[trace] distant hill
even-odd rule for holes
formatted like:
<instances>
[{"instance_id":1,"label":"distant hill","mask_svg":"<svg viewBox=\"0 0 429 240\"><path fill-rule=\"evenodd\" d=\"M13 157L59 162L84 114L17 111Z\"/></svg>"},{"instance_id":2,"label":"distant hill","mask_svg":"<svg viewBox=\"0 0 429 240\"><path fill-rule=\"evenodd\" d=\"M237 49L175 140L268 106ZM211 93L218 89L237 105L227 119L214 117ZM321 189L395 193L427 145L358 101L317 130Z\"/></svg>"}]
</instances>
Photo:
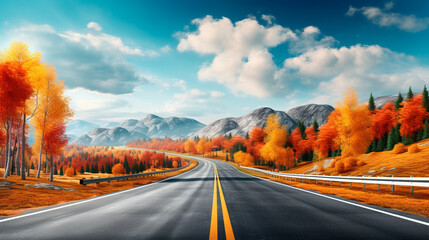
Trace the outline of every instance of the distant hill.
<instances>
[{"instance_id":1,"label":"distant hill","mask_svg":"<svg viewBox=\"0 0 429 240\"><path fill-rule=\"evenodd\" d=\"M308 105L299 106L291 109L286 112L289 116L293 118L296 122L300 121L304 123L304 125L308 127L309 126L313 124L314 120L316 120L319 125L324 125L327 121L327 119L330 114L334 109L335 108L329 105L308 104Z\"/></svg>"},{"instance_id":2,"label":"distant hill","mask_svg":"<svg viewBox=\"0 0 429 240\"><path fill-rule=\"evenodd\" d=\"M332 106L326 105L309 104L291 109L287 113L282 111L277 111L267 107L259 108L244 116L235 118L225 118L217 120L198 131L189 135L189 137L202 136L208 137L210 138L227 134L238 135L245 136L253 127L258 126L264 127L267 117L271 114L275 114L280 120L281 124L286 124L289 131L296 128L298 120L302 121L306 124L311 125L315 119L321 126L326 122L326 118L334 108ZM287 114L290 112L292 115Z\"/></svg>"},{"instance_id":3,"label":"distant hill","mask_svg":"<svg viewBox=\"0 0 429 240\"><path fill-rule=\"evenodd\" d=\"M181 138L185 138L190 133L197 131L205 126L205 125L193 119L187 118L180 118L176 117L164 118L152 114L148 114L143 120L129 119L125 121L118 126L111 128L96 128L82 135L73 141L72 144L95 146L117 146L126 144L126 143L136 139L148 139L154 137L162 138L169 137L174 139Z\"/></svg>"},{"instance_id":4,"label":"distant hill","mask_svg":"<svg viewBox=\"0 0 429 240\"><path fill-rule=\"evenodd\" d=\"M98 124L82 120L74 120L67 123L66 128L66 134L69 135L79 136L88 132L95 128L99 128L100 126Z\"/></svg>"}]
</instances>

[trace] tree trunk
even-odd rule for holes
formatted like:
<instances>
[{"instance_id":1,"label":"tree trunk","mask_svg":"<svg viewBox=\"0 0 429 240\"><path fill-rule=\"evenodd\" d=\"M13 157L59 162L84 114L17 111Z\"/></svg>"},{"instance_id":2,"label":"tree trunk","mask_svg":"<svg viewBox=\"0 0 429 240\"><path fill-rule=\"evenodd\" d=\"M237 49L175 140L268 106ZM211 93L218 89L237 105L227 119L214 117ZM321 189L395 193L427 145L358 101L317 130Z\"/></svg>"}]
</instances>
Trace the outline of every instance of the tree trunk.
<instances>
[{"instance_id":1,"label":"tree trunk","mask_svg":"<svg viewBox=\"0 0 429 240\"><path fill-rule=\"evenodd\" d=\"M11 120L9 119L7 124L6 139L7 137L6 152L5 169L4 174L4 178L7 178L8 176L10 165L10 157L11 151L10 153L11 137L11 132L10 134L11 126Z\"/></svg>"},{"instance_id":2,"label":"tree trunk","mask_svg":"<svg viewBox=\"0 0 429 240\"><path fill-rule=\"evenodd\" d=\"M53 158L51 154L50 159L50 165L49 163L50 167L50 176L49 181L52 182L53 180Z\"/></svg>"},{"instance_id":3,"label":"tree trunk","mask_svg":"<svg viewBox=\"0 0 429 240\"><path fill-rule=\"evenodd\" d=\"M26 119L26 115L24 112L23 117L23 126L22 130L21 149L21 180L25 180L25 145L26 144L25 139L26 141L25 136Z\"/></svg>"},{"instance_id":4,"label":"tree trunk","mask_svg":"<svg viewBox=\"0 0 429 240\"><path fill-rule=\"evenodd\" d=\"M42 134L40 146L39 157L38 162L37 173L36 178L40 178L40 174L42 162L41 163L42 155L42 149L43 145L44 131Z\"/></svg>"},{"instance_id":5,"label":"tree trunk","mask_svg":"<svg viewBox=\"0 0 429 240\"><path fill-rule=\"evenodd\" d=\"M15 166L15 172L18 177L20 174L20 166L19 162L20 152L20 145L19 136L16 141L18 142L17 147L16 159Z\"/></svg>"}]
</instances>

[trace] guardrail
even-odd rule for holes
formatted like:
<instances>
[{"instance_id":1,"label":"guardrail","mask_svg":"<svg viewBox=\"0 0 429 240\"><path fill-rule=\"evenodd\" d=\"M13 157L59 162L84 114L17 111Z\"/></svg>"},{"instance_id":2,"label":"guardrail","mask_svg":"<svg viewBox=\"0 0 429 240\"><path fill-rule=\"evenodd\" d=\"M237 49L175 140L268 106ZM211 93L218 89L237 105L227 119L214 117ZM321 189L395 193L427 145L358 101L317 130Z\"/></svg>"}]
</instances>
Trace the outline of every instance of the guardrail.
<instances>
[{"instance_id":1,"label":"guardrail","mask_svg":"<svg viewBox=\"0 0 429 240\"><path fill-rule=\"evenodd\" d=\"M86 179L84 178L79 181L80 184L85 185L93 183L108 182L112 181L127 180L131 178L137 178L149 176L158 175L163 175L167 173L177 171L183 169L187 167L191 164L191 161L187 160L184 161L188 163L184 166L172 169L162 171L150 172L133 174L116 176L112 177L98 178Z\"/></svg>"},{"instance_id":2,"label":"guardrail","mask_svg":"<svg viewBox=\"0 0 429 240\"><path fill-rule=\"evenodd\" d=\"M315 175L296 174L292 174L273 172L266 170L249 167L240 166L243 168L251 170L260 172L266 175L277 178L281 178L285 180L296 181L299 179L303 183L305 178L310 184L313 179L318 185L318 181L323 181L323 185L325 185L325 182L329 182L331 187L333 182L338 182L340 187L342 182L350 183L351 188L353 183L362 183L365 190L365 184L378 184L378 191L380 191L380 185L392 185L392 192L394 192L396 186L410 186L412 196L414 193L414 187L429 187L429 177L369 177L342 176Z\"/></svg>"}]
</instances>

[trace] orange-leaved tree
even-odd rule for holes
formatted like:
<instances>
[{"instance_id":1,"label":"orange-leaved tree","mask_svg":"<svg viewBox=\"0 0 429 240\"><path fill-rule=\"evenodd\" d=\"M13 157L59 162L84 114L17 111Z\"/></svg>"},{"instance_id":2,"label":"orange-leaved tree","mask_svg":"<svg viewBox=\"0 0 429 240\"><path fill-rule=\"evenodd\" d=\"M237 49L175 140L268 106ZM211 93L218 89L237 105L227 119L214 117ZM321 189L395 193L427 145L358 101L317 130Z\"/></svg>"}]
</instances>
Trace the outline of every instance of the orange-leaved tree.
<instances>
[{"instance_id":1,"label":"orange-leaved tree","mask_svg":"<svg viewBox=\"0 0 429 240\"><path fill-rule=\"evenodd\" d=\"M184 143L184 146L185 150L188 154L195 153L197 152L196 144L193 140L189 139Z\"/></svg>"},{"instance_id":2,"label":"orange-leaved tree","mask_svg":"<svg viewBox=\"0 0 429 240\"><path fill-rule=\"evenodd\" d=\"M367 106L364 104L359 105L358 95L351 87L343 96L344 98L342 103L337 103L337 108L339 115L334 123L335 127L338 131L337 141L342 151L342 156L348 157L349 156L355 156L364 153L371 142L370 128L371 124Z\"/></svg>"},{"instance_id":3,"label":"orange-leaved tree","mask_svg":"<svg viewBox=\"0 0 429 240\"><path fill-rule=\"evenodd\" d=\"M6 132L6 155L4 176L6 179L10 172L11 166L11 157L12 127L14 123L14 119L19 119L20 112L25 106L26 100L31 97L33 90L28 80L27 72L25 70L19 62L13 61L15 62L5 62L0 64L0 116L2 124L5 128Z\"/></svg>"},{"instance_id":4,"label":"orange-leaved tree","mask_svg":"<svg viewBox=\"0 0 429 240\"><path fill-rule=\"evenodd\" d=\"M45 136L45 140L44 140L42 148L44 152L47 159L49 158L50 170L50 176L49 180L53 182L53 157L61 155L63 148L67 145L68 139L69 139L65 133L65 131L66 127L64 123L60 122L57 122L50 125L49 129L47 129Z\"/></svg>"},{"instance_id":5,"label":"orange-leaved tree","mask_svg":"<svg viewBox=\"0 0 429 240\"><path fill-rule=\"evenodd\" d=\"M338 135L338 131L335 127L335 123L337 120L338 115L339 117L339 113L337 110L333 110L328 118L328 119L327 123L319 128L319 133L318 138L315 143L315 147L317 150L319 157L319 159L321 159L328 156L330 151L334 151L338 149L338 145L336 141L335 141Z\"/></svg>"},{"instance_id":6,"label":"orange-leaved tree","mask_svg":"<svg viewBox=\"0 0 429 240\"><path fill-rule=\"evenodd\" d=\"M400 109L399 114L400 117L399 122L401 123L400 132L402 136L408 139L412 138L413 134L414 134L418 131L423 128L423 122L427 114L425 109L422 105L422 95L420 94L417 96L412 98L408 101L403 101L403 107Z\"/></svg>"},{"instance_id":7,"label":"orange-leaved tree","mask_svg":"<svg viewBox=\"0 0 429 240\"><path fill-rule=\"evenodd\" d=\"M234 154L234 161L238 163L239 165L248 166L253 166L254 164L254 160L253 156L248 153L246 153L242 151L239 151Z\"/></svg>"},{"instance_id":8,"label":"orange-leaved tree","mask_svg":"<svg viewBox=\"0 0 429 240\"><path fill-rule=\"evenodd\" d=\"M392 102L388 102L382 109L373 111L376 113L371 115L372 120L371 123L371 136L376 139L379 139L388 134L392 127L396 126L397 116L397 112L395 111L395 107L393 103Z\"/></svg>"}]
</instances>

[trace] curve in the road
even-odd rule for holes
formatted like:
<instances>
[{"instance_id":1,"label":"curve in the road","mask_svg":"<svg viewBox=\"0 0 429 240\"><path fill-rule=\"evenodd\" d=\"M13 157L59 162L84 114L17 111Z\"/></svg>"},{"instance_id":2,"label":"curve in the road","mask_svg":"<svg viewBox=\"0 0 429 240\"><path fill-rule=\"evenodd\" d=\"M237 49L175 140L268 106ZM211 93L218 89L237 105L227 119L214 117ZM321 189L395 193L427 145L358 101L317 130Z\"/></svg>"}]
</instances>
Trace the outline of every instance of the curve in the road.
<instances>
[{"instance_id":1,"label":"curve in the road","mask_svg":"<svg viewBox=\"0 0 429 240\"><path fill-rule=\"evenodd\" d=\"M325 195L254 177L239 171L231 165L225 162L200 157L175 154L197 160L200 164L192 170L159 182L91 199L48 208L13 217L0 220L0 239L162 239L205 239L210 238L231 239L325 239L429 239L428 218L392 210L369 206L340 198Z\"/></svg>"}]
</instances>

